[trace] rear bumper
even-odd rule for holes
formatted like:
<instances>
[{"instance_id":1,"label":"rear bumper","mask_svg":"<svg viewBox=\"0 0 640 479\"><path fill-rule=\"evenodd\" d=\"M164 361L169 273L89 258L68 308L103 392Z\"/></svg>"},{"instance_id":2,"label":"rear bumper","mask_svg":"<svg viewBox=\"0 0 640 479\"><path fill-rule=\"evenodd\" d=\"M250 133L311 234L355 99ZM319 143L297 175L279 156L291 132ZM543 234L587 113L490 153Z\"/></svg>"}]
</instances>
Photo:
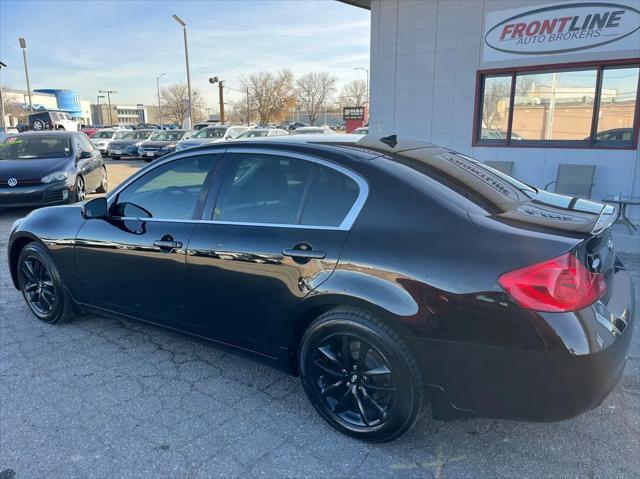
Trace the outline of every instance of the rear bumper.
<instances>
[{"instance_id":1,"label":"rear bumper","mask_svg":"<svg viewBox=\"0 0 640 479\"><path fill-rule=\"evenodd\" d=\"M606 305L599 302L579 312L571 313L536 315L535 321L548 347L546 351L529 351L469 344L417 339L412 342L434 396L433 409L435 418L448 419L462 415L535 421L556 421L574 417L599 405L615 387L623 373L625 363L637 317L631 281L625 270L615 273L612 290Z\"/></svg>"}]
</instances>

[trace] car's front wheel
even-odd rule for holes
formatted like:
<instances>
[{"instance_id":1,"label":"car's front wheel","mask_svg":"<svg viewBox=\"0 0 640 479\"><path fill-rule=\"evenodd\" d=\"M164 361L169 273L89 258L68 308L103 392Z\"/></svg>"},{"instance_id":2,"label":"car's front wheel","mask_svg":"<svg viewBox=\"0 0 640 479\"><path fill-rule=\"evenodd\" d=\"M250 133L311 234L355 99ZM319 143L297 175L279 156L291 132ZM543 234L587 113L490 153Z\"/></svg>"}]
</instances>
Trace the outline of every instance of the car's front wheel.
<instances>
[{"instance_id":1,"label":"car's front wheel","mask_svg":"<svg viewBox=\"0 0 640 479\"><path fill-rule=\"evenodd\" d=\"M407 345L393 328L373 315L350 307L334 308L322 315L310 325L303 336L299 356L299 369L304 389L310 401L323 418L341 432L365 441L382 442L393 440L408 431L416 420L424 402L424 388L422 378L414 356Z\"/></svg>"},{"instance_id":2,"label":"car's front wheel","mask_svg":"<svg viewBox=\"0 0 640 479\"><path fill-rule=\"evenodd\" d=\"M70 297L63 286L58 272L48 254L45 247L37 243L30 243L21 250L18 260L18 282L23 296L32 313L39 319L48 323L60 323L68 321L75 315Z\"/></svg>"},{"instance_id":3,"label":"car's front wheel","mask_svg":"<svg viewBox=\"0 0 640 479\"><path fill-rule=\"evenodd\" d=\"M76 179L75 186L75 198L76 202L80 202L84 201L86 194L85 184L84 179L79 174Z\"/></svg>"}]
</instances>

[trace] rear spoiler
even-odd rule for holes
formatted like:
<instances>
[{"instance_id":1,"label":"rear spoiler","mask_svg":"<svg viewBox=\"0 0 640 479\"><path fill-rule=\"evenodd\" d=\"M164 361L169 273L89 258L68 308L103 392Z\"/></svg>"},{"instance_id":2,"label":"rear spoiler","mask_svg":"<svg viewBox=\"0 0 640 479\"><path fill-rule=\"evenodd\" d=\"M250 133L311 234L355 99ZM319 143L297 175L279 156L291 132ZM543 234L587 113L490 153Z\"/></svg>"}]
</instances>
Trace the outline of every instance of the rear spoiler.
<instances>
[{"instance_id":1,"label":"rear spoiler","mask_svg":"<svg viewBox=\"0 0 640 479\"><path fill-rule=\"evenodd\" d=\"M600 214L591 232L592 235L597 235L614 224L618 217L620 213L618 209L611 205L605 205Z\"/></svg>"}]
</instances>

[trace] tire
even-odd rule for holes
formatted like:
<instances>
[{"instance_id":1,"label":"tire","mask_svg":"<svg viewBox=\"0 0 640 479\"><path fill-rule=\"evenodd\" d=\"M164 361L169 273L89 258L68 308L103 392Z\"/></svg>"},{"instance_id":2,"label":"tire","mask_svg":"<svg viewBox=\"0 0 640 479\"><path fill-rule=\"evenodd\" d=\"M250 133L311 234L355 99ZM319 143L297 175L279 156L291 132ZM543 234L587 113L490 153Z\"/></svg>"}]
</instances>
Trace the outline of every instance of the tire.
<instances>
[{"instance_id":1,"label":"tire","mask_svg":"<svg viewBox=\"0 0 640 479\"><path fill-rule=\"evenodd\" d=\"M111 159L116 161L121 159L121 156L110 156Z\"/></svg>"},{"instance_id":2,"label":"tire","mask_svg":"<svg viewBox=\"0 0 640 479\"><path fill-rule=\"evenodd\" d=\"M82 176L78 175L76 178L75 187L75 202L83 202L86 196L86 186L84 180Z\"/></svg>"},{"instance_id":3,"label":"tire","mask_svg":"<svg viewBox=\"0 0 640 479\"><path fill-rule=\"evenodd\" d=\"M21 250L18 260L18 280L21 292L30 310L37 318L46 323L57 324L70 321L75 315L72 301L61 280L60 276L45 247L38 243L33 242L28 244ZM35 266L39 264L39 269Z\"/></svg>"},{"instance_id":4,"label":"tire","mask_svg":"<svg viewBox=\"0 0 640 479\"><path fill-rule=\"evenodd\" d=\"M46 125L44 121L39 119L36 119L33 124L33 130L36 131L41 131L46 129Z\"/></svg>"},{"instance_id":5,"label":"tire","mask_svg":"<svg viewBox=\"0 0 640 479\"><path fill-rule=\"evenodd\" d=\"M103 166L102 168L100 184L96 190L97 193L106 193L108 190L108 185L107 172L106 167Z\"/></svg>"},{"instance_id":6,"label":"tire","mask_svg":"<svg viewBox=\"0 0 640 479\"><path fill-rule=\"evenodd\" d=\"M337 430L345 434L367 442L385 442L398 438L412 427L423 407L425 396L423 380L413 353L394 329L374 315L352 307L337 307L323 314L308 327L303 336L298 357L298 364L303 387L311 403L322 417Z\"/></svg>"}]
</instances>

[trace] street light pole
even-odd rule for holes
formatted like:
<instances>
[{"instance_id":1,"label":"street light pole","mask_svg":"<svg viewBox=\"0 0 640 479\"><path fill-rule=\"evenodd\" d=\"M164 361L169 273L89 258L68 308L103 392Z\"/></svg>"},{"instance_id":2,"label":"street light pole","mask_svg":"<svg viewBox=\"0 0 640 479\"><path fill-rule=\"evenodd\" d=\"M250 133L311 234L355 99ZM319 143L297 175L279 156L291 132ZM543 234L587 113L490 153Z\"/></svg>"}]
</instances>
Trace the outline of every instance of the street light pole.
<instances>
[{"instance_id":1,"label":"street light pole","mask_svg":"<svg viewBox=\"0 0 640 479\"><path fill-rule=\"evenodd\" d=\"M103 118L102 111L100 103L100 98L104 99L106 97L103 95L97 95L97 107L99 114L99 124L102 125L103 125Z\"/></svg>"},{"instance_id":2,"label":"street light pole","mask_svg":"<svg viewBox=\"0 0 640 479\"><path fill-rule=\"evenodd\" d=\"M20 36L19 40L19 44L21 48L23 53L23 57L25 72L27 87L28 94L29 100L30 112L33 113L33 109L32 96L29 75L27 57L26 48L26 40Z\"/></svg>"},{"instance_id":3,"label":"street light pole","mask_svg":"<svg viewBox=\"0 0 640 479\"><path fill-rule=\"evenodd\" d=\"M113 125L112 116L112 111L111 104L110 95L118 93L117 91L109 90L99 90L99 93L106 93L107 95L108 103L109 117L109 121L111 127Z\"/></svg>"},{"instance_id":4,"label":"street light pole","mask_svg":"<svg viewBox=\"0 0 640 479\"><path fill-rule=\"evenodd\" d=\"M157 78L156 76L157 90L158 106L160 125L162 129L162 127L163 123L161 105L160 95L159 84L159 79L164 76L165 76L165 73L160 74Z\"/></svg>"},{"instance_id":5,"label":"street light pole","mask_svg":"<svg viewBox=\"0 0 640 479\"><path fill-rule=\"evenodd\" d=\"M189 63L188 46L187 34L186 23L177 15L175 14L171 16L182 26L183 30L185 57L187 78L188 98L188 110L189 114L188 119L187 129L191 129L192 121L192 102L191 83Z\"/></svg>"},{"instance_id":6,"label":"street light pole","mask_svg":"<svg viewBox=\"0 0 640 479\"><path fill-rule=\"evenodd\" d=\"M5 114L4 103L2 95L2 86L0 82L0 113L1 123L5 133L6 133ZM6 67L7 65L0 61L0 70Z\"/></svg>"}]
</instances>

